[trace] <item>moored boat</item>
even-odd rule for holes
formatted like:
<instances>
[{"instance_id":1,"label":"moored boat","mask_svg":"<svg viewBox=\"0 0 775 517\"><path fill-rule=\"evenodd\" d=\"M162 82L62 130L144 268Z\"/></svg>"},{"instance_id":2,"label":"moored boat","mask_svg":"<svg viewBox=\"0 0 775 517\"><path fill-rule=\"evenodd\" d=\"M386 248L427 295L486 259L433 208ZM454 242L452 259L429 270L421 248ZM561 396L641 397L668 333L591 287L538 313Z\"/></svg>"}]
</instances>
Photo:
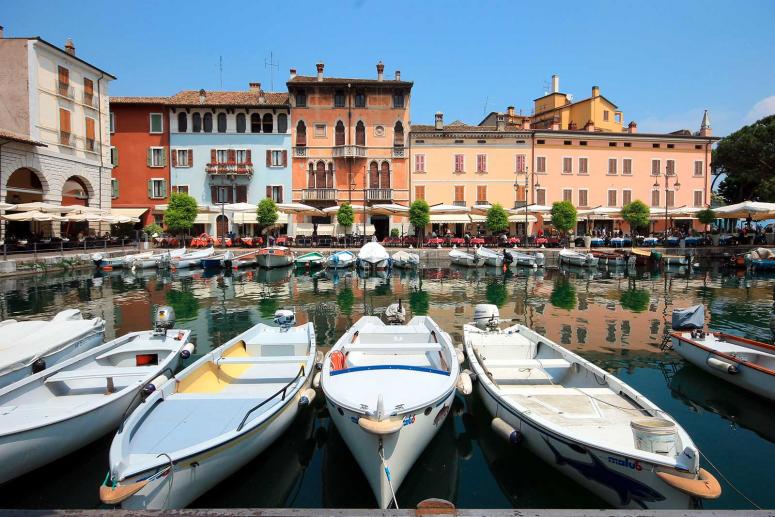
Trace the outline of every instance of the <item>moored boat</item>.
<instances>
[{"instance_id":1,"label":"moored boat","mask_svg":"<svg viewBox=\"0 0 775 517\"><path fill-rule=\"evenodd\" d=\"M294 264L297 267L307 268L310 269L314 268L321 267L325 264L326 258L322 253L318 252L309 252L296 257Z\"/></svg>"},{"instance_id":2,"label":"moored boat","mask_svg":"<svg viewBox=\"0 0 775 517\"><path fill-rule=\"evenodd\" d=\"M102 343L104 334L105 321L100 318L84 319L79 309L67 309L58 313L50 320L19 321L12 319L0 320L0 388L4 387L68 359Z\"/></svg>"},{"instance_id":3,"label":"moored boat","mask_svg":"<svg viewBox=\"0 0 775 517\"><path fill-rule=\"evenodd\" d=\"M400 268L411 268L419 266L420 258L419 254L406 252L407 251L400 250L392 255L392 261L394 266Z\"/></svg>"},{"instance_id":4,"label":"moored boat","mask_svg":"<svg viewBox=\"0 0 775 517\"><path fill-rule=\"evenodd\" d=\"M433 320L426 316L416 316L406 325L387 325L375 316L364 316L339 339L324 360L321 383L332 420L367 478L380 508L386 508L393 502L402 482L415 461L443 423L452 405L459 374L459 363L449 335L443 332Z\"/></svg>"},{"instance_id":5,"label":"moored boat","mask_svg":"<svg viewBox=\"0 0 775 517\"><path fill-rule=\"evenodd\" d=\"M535 268L544 266L545 262L545 258L544 254L540 252L530 253L521 252L514 249L504 250L504 258L509 255L513 264L520 267L531 267Z\"/></svg>"},{"instance_id":6,"label":"moored boat","mask_svg":"<svg viewBox=\"0 0 775 517\"><path fill-rule=\"evenodd\" d=\"M173 261L186 253L186 247L167 250L165 250L147 257L136 257L132 260L131 267L137 269L166 268L170 266Z\"/></svg>"},{"instance_id":7,"label":"moored boat","mask_svg":"<svg viewBox=\"0 0 775 517\"><path fill-rule=\"evenodd\" d=\"M358 253L357 262L358 266L365 269L369 269L373 271L384 270L388 269L392 266L390 257L388 253L382 245L377 242L368 242L362 246Z\"/></svg>"},{"instance_id":8,"label":"moored boat","mask_svg":"<svg viewBox=\"0 0 775 517\"><path fill-rule=\"evenodd\" d=\"M212 255L201 260L201 267L205 269L210 269L231 268L234 255L232 251L228 249L225 253L216 255Z\"/></svg>"},{"instance_id":9,"label":"moored boat","mask_svg":"<svg viewBox=\"0 0 775 517\"><path fill-rule=\"evenodd\" d=\"M96 267L108 270L116 268L131 267L134 262L135 261L149 258L153 256L153 251L149 251L135 254L129 254L111 257L106 257L104 253L94 253L91 258Z\"/></svg>"},{"instance_id":10,"label":"moored boat","mask_svg":"<svg viewBox=\"0 0 775 517\"><path fill-rule=\"evenodd\" d=\"M452 264L467 267L479 267L483 266L485 262L484 259L473 254L467 253L455 248L454 248L448 253Z\"/></svg>"},{"instance_id":11,"label":"moored boat","mask_svg":"<svg viewBox=\"0 0 775 517\"><path fill-rule=\"evenodd\" d=\"M658 263L661 259L661 253L655 250L648 250L641 248L637 248L633 247L630 251L635 257L636 265L649 265L654 263Z\"/></svg>"},{"instance_id":12,"label":"moored boat","mask_svg":"<svg viewBox=\"0 0 775 517\"><path fill-rule=\"evenodd\" d=\"M214 253L214 247L210 247L202 250L191 251L182 255L176 260L172 261L172 268L177 269L181 269L200 266L202 259L212 256Z\"/></svg>"},{"instance_id":13,"label":"moored boat","mask_svg":"<svg viewBox=\"0 0 775 517\"><path fill-rule=\"evenodd\" d=\"M628 262L628 258L622 253L600 251L598 250L592 250L588 252L598 259L599 265L614 266L614 267L625 266Z\"/></svg>"},{"instance_id":14,"label":"moored boat","mask_svg":"<svg viewBox=\"0 0 775 517\"><path fill-rule=\"evenodd\" d=\"M259 250L255 250L237 256L233 258L232 264L232 268L235 269L245 268L255 266L257 262L256 256Z\"/></svg>"},{"instance_id":15,"label":"moored boat","mask_svg":"<svg viewBox=\"0 0 775 517\"><path fill-rule=\"evenodd\" d=\"M148 392L167 379L158 375L176 368L179 356L187 345L190 330L174 330L165 325L156 330L133 332L71 358L57 365L0 390L0 450L0 484L66 455L99 438L119 425L124 415L141 401L139 395L141 390Z\"/></svg>"},{"instance_id":16,"label":"moored boat","mask_svg":"<svg viewBox=\"0 0 775 517\"><path fill-rule=\"evenodd\" d=\"M589 253L583 253L570 250L563 248L559 253L559 263L585 267L597 267L599 262L598 258Z\"/></svg>"},{"instance_id":17,"label":"moored boat","mask_svg":"<svg viewBox=\"0 0 775 517\"><path fill-rule=\"evenodd\" d=\"M682 310L674 310L673 315L671 341L671 348L683 358L704 371L739 387L771 400L775 401L775 346L768 344L720 332L704 332L705 316L704 306L698 305Z\"/></svg>"},{"instance_id":18,"label":"moored boat","mask_svg":"<svg viewBox=\"0 0 775 517\"><path fill-rule=\"evenodd\" d=\"M696 507L699 499L719 498L722 489L717 480L699 465L700 453L688 434L673 418L631 387L597 366L522 325L500 328L497 307L487 305L475 307L475 325L464 325L465 351L477 380L478 391L493 418L491 424L494 431L512 444L523 442L532 452L567 476L616 507L640 509L686 509Z\"/></svg>"},{"instance_id":19,"label":"moored boat","mask_svg":"<svg viewBox=\"0 0 775 517\"><path fill-rule=\"evenodd\" d=\"M346 250L334 252L326 258L326 263L327 267L336 269L337 268L347 268L356 263L357 258L354 253Z\"/></svg>"},{"instance_id":20,"label":"moored boat","mask_svg":"<svg viewBox=\"0 0 775 517\"><path fill-rule=\"evenodd\" d=\"M123 508L168 509L184 507L244 465L268 447L290 426L301 407L310 405L316 392L309 388L316 358L314 325L310 323L293 327L295 321L290 311L278 311L275 320L279 327L258 324L205 355L157 389L127 419L113 440L110 451L110 474L100 490L101 500L107 504L120 504Z\"/></svg>"},{"instance_id":21,"label":"moored boat","mask_svg":"<svg viewBox=\"0 0 775 517\"><path fill-rule=\"evenodd\" d=\"M270 246L261 248L256 256L257 266L268 269L280 267L285 267L290 265L294 262L295 255L289 248L281 246Z\"/></svg>"},{"instance_id":22,"label":"moored boat","mask_svg":"<svg viewBox=\"0 0 775 517\"><path fill-rule=\"evenodd\" d=\"M497 267L502 267L504 262L504 255L490 249L481 246L475 249L475 256L483 260L486 266Z\"/></svg>"}]
</instances>

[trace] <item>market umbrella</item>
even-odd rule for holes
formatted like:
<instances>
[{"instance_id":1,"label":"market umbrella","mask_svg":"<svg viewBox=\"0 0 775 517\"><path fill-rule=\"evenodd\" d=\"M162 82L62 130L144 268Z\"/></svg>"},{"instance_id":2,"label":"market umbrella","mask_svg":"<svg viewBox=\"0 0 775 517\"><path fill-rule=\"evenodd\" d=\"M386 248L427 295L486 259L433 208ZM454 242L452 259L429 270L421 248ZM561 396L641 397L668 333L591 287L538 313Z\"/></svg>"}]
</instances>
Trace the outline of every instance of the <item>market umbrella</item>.
<instances>
[{"instance_id":1,"label":"market umbrella","mask_svg":"<svg viewBox=\"0 0 775 517\"><path fill-rule=\"evenodd\" d=\"M17 204L14 210L27 212L31 211L57 213L68 213L76 210L81 207L75 205L67 206L56 205L43 202L30 202L30 203Z\"/></svg>"},{"instance_id":2,"label":"market umbrella","mask_svg":"<svg viewBox=\"0 0 775 517\"><path fill-rule=\"evenodd\" d=\"M371 213L371 207L360 205L354 205L353 203L352 208L354 213L367 213ZM325 214L335 214L339 211L339 206L330 206L321 210Z\"/></svg>"},{"instance_id":3,"label":"market umbrella","mask_svg":"<svg viewBox=\"0 0 775 517\"><path fill-rule=\"evenodd\" d=\"M668 215L672 218L696 218L696 214L701 211L707 209L703 207L691 207L683 206L681 207L675 208L668 211Z\"/></svg>"},{"instance_id":4,"label":"market umbrella","mask_svg":"<svg viewBox=\"0 0 775 517\"><path fill-rule=\"evenodd\" d=\"M277 203L277 210L282 213L288 214L311 215L319 215L322 211L312 206L296 202L289 203ZM338 207L329 207L334 208L338 209Z\"/></svg>"},{"instance_id":5,"label":"market umbrella","mask_svg":"<svg viewBox=\"0 0 775 517\"><path fill-rule=\"evenodd\" d=\"M15 210L16 206L16 205L0 202L0 210Z\"/></svg>"},{"instance_id":6,"label":"market umbrella","mask_svg":"<svg viewBox=\"0 0 775 517\"><path fill-rule=\"evenodd\" d=\"M405 215L409 213L409 207L403 205L390 203L391 204L375 204L371 206L371 213L375 215Z\"/></svg>"},{"instance_id":7,"label":"market umbrella","mask_svg":"<svg viewBox=\"0 0 775 517\"><path fill-rule=\"evenodd\" d=\"M61 216L51 213L46 213L38 211L27 211L18 213L0 216L1 219L12 221L35 222L63 221L64 220Z\"/></svg>"},{"instance_id":8,"label":"market umbrella","mask_svg":"<svg viewBox=\"0 0 775 517\"><path fill-rule=\"evenodd\" d=\"M461 206L445 204L438 204L430 206L429 211L431 215L455 214L467 214L470 212L469 208L465 206Z\"/></svg>"},{"instance_id":9,"label":"market umbrella","mask_svg":"<svg viewBox=\"0 0 775 517\"><path fill-rule=\"evenodd\" d=\"M224 211L241 212L255 212L257 209L257 205L252 204L243 202L238 203L224 204Z\"/></svg>"},{"instance_id":10,"label":"market umbrella","mask_svg":"<svg viewBox=\"0 0 775 517\"><path fill-rule=\"evenodd\" d=\"M775 218L775 203L771 203L751 201L746 201L739 203L721 207L714 209L715 213L721 218L729 218L733 219L740 218L750 218L757 221Z\"/></svg>"}]
</instances>

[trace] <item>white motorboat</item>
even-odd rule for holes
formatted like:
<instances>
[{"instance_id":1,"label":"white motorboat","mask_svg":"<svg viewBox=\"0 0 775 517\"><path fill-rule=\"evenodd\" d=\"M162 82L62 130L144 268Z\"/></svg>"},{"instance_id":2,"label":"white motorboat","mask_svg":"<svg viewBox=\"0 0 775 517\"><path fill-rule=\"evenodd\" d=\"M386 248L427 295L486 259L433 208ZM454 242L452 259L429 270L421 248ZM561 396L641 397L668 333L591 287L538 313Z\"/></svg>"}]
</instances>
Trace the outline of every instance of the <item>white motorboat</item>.
<instances>
[{"instance_id":1,"label":"white motorboat","mask_svg":"<svg viewBox=\"0 0 775 517\"><path fill-rule=\"evenodd\" d=\"M475 256L483 260L486 266L497 267L502 267L504 262L504 255L493 250L481 246L477 248L476 247Z\"/></svg>"},{"instance_id":2,"label":"white motorboat","mask_svg":"<svg viewBox=\"0 0 775 517\"><path fill-rule=\"evenodd\" d=\"M483 266L485 262L483 258L469 253L464 252L454 247L448 254L452 264L467 267L479 267Z\"/></svg>"},{"instance_id":3,"label":"white motorboat","mask_svg":"<svg viewBox=\"0 0 775 517\"><path fill-rule=\"evenodd\" d=\"M684 310L674 311L671 338L671 348L688 362L709 373L730 383L766 398L775 401L775 346L768 344L720 332L704 332L705 319L704 306L698 305Z\"/></svg>"},{"instance_id":4,"label":"white motorboat","mask_svg":"<svg viewBox=\"0 0 775 517\"><path fill-rule=\"evenodd\" d=\"M582 253L573 251L563 248L559 253L559 260L560 264L567 264L585 267L597 267L599 259L590 253Z\"/></svg>"},{"instance_id":5,"label":"white motorboat","mask_svg":"<svg viewBox=\"0 0 775 517\"><path fill-rule=\"evenodd\" d=\"M402 250L393 254L392 258L392 262L395 267L402 268L413 268L419 266L420 258L419 254L411 253Z\"/></svg>"},{"instance_id":6,"label":"white motorboat","mask_svg":"<svg viewBox=\"0 0 775 517\"><path fill-rule=\"evenodd\" d=\"M504 252L504 258L510 256L513 264L520 267L531 267L535 268L544 266L545 260L544 254L540 252L530 253L521 252L513 249Z\"/></svg>"},{"instance_id":7,"label":"white motorboat","mask_svg":"<svg viewBox=\"0 0 775 517\"><path fill-rule=\"evenodd\" d=\"M207 269L231 268L234 255L231 250L228 250L224 253L210 256L202 259L200 264L202 268Z\"/></svg>"},{"instance_id":8,"label":"white motorboat","mask_svg":"<svg viewBox=\"0 0 775 517\"><path fill-rule=\"evenodd\" d=\"M106 257L104 253L94 253L91 258L96 267L108 270L116 268L131 267L136 260L141 260L151 258L153 255L153 251L144 252L135 254L128 254L120 256L110 257Z\"/></svg>"},{"instance_id":9,"label":"white motorboat","mask_svg":"<svg viewBox=\"0 0 775 517\"><path fill-rule=\"evenodd\" d=\"M338 251L333 253L327 257L326 262L327 267L332 268L347 268L351 267L355 263L357 259L355 255L351 252L346 250Z\"/></svg>"},{"instance_id":10,"label":"white motorboat","mask_svg":"<svg viewBox=\"0 0 775 517\"><path fill-rule=\"evenodd\" d=\"M332 420L367 478L380 508L387 508L411 467L443 423L451 407L459 374L459 363L449 335L442 331L432 319L426 316L416 316L406 325L387 325L375 316L364 316L338 340L324 361L321 382Z\"/></svg>"},{"instance_id":11,"label":"white motorboat","mask_svg":"<svg viewBox=\"0 0 775 517\"><path fill-rule=\"evenodd\" d=\"M268 246L260 249L256 257L257 266L268 269L280 267L285 267L294 263L295 255L289 248L280 246Z\"/></svg>"},{"instance_id":12,"label":"white motorboat","mask_svg":"<svg viewBox=\"0 0 775 517\"><path fill-rule=\"evenodd\" d=\"M66 455L99 438L119 426L124 416L141 401L141 390L147 392L162 384L176 367L181 352L185 349L190 353L193 347L186 342L191 331L171 329L166 326L153 330L130 333L88 351L0 390L0 484Z\"/></svg>"},{"instance_id":13,"label":"white motorboat","mask_svg":"<svg viewBox=\"0 0 775 517\"><path fill-rule=\"evenodd\" d=\"M180 249L165 250L159 253L144 257L133 257L132 262L127 264L133 268L138 269L165 268L169 267L171 265L172 261L177 259L186 253L186 248L178 248Z\"/></svg>"},{"instance_id":14,"label":"white motorboat","mask_svg":"<svg viewBox=\"0 0 775 517\"><path fill-rule=\"evenodd\" d=\"M465 351L476 378L480 395L493 418L492 429L513 444L523 442L533 453L613 506L625 508L687 509L696 507L698 499L719 497L721 490L718 480L699 466L699 451L685 430L671 417L641 394L606 371L522 325L499 329L498 310L494 305L476 305L475 310L475 325L464 325Z\"/></svg>"},{"instance_id":15,"label":"white motorboat","mask_svg":"<svg viewBox=\"0 0 775 517\"><path fill-rule=\"evenodd\" d=\"M182 255L172 262L172 269L183 269L191 267L197 267L201 265L202 259L208 258L214 254L214 247L210 247L205 249L199 250L191 251Z\"/></svg>"},{"instance_id":16,"label":"white motorboat","mask_svg":"<svg viewBox=\"0 0 775 517\"><path fill-rule=\"evenodd\" d=\"M287 430L301 407L311 404L315 394L310 385L316 359L314 326L311 322L292 328L294 321L292 311L278 311L275 320L279 327L258 324L202 357L151 394L129 417L113 440L110 451L110 474L100 490L101 500L107 504L119 504L124 508L148 510L183 508L250 461Z\"/></svg>"},{"instance_id":17,"label":"white motorboat","mask_svg":"<svg viewBox=\"0 0 775 517\"><path fill-rule=\"evenodd\" d=\"M12 319L0 321L0 388L11 384L81 353L103 342L105 322L102 318L83 319L79 309L67 309L58 313L50 320L19 321Z\"/></svg>"},{"instance_id":18,"label":"white motorboat","mask_svg":"<svg viewBox=\"0 0 775 517\"><path fill-rule=\"evenodd\" d=\"M359 251L357 262L359 267L376 271L389 269L392 264L388 253L382 245L377 242L369 242L364 244Z\"/></svg>"}]
</instances>

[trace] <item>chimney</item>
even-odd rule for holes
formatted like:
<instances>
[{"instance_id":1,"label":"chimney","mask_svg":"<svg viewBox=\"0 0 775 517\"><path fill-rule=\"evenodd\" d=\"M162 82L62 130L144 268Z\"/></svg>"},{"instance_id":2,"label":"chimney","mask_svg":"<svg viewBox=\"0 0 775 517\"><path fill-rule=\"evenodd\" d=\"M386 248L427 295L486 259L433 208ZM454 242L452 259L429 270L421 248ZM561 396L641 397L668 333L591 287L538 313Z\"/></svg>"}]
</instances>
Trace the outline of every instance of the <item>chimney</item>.
<instances>
[{"instance_id":1,"label":"chimney","mask_svg":"<svg viewBox=\"0 0 775 517\"><path fill-rule=\"evenodd\" d=\"M592 120L589 120L585 126L584 129L589 132L594 132L595 130L595 126Z\"/></svg>"},{"instance_id":2,"label":"chimney","mask_svg":"<svg viewBox=\"0 0 775 517\"><path fill-rule=\"evenodd\" d=\"M509 118L513 118L515 114L514 112L515 110L514 106L508 106L507 109L507 113Z\"/></svg>"},{"instance_id":3,"label":"chimney","mask_svg":"<svg viewBox=\"0 0 775 517\"><path fill-rule=\"evenodd\" d=\"M700 136L712 136L712 130L709 119L708 110L705 110L704 113L703 118L701 123L700 132L699 131Z\"/></svg>"},{"instance_id":4,"label":"chimney","mask_svg":"<svg viewBox=\"0 0 775 517\"><path fill-rule=\"evenodd\" d=\"M592 98L600 96L600 91L599 86L593 86L592 89Z\"/></svg>"},{"instance_id":5,"label":"chimney","mask_svg":"<svg viewBox=\"0 0 775 517\"><path fill-rule=\"evenodd\" d=\"M444 125L443 122L443 113L441 112L436 112L435 117L435 129L438 130L442 130Z\"/></svg>"},{"instance_id":6,"label":"chimney","mask_svg":"<svg viewBox=\"0 0 775 517\"><path fill-rule=\"evenodd\" d=\"M557 74L553 74L551 80L552 78L552 88L551 92L554 93L559 93L559 77Z\"/></svg>"},{"instance_id":7,"label":"chimney","mask_svg":"<svg viewBox=\"0 0 775 517\"><path fill-rule=\"evenodd\" d=\"M316 64L317 72L317 81L323 81L324 63L320 62Z\"/></svg>"},{"instance_id":8,"label":"chimney","mask_svg":"<svg viewBox=\"0 0 775 517\"><path fill-rule=\"evenodd\" d=\"M560 129L560 119L558 116L554 116L552 120L552 125L551 127L552 131L559 131Z\"/></svg>"},{"instance_id":9,"label":"chimney","mask_svg":"<svg viewBox=\"0 0 775 517\"><path fill-rule=\"evenodd\" d=\"M379 81L383 81L384 75L384 64L380 61L379 61L376 66L377 70L377 80Z\"/></svg>"},{"instance_id":10,"label":"chimney","mask_svg":"<svg viewBox=\"0 0 775 517\"><path fill-rule=\"evenodd\" d=\"M4 37L3 30L4 29L3 26L0 26L0 39L2 39Z\"/></svg>"},{"instance_id":11,"label":"chimney","mask_svg":"<svg viewBox=\"0 0 775 517\"><path fill-rule=\"evenodd\" d=\"M254 92L260 92L261 90L261 83L259 82L250 82L249 85L249 91Z\"/></svg>"},{"instance_id":12,"label":"chimney","mask_svg":"<svg viewBox=\"0 0 775 517\"><path fill-rule=\"evenodd\" d=\"M291 68L290 71L290 80L292 80L296 78L297 72L296 68Z\"/></svg>"},{"instance_id":13,"label":"chimney","mask_svg":"<svg viewBox=\"0 0 775 517\"><path fill-rule=\"evenodd\" d=\"M635 121L631 121L628 126L628 133L633 134L637 133L637 124Z\"/></svg>"},{"instance_id":14,"label":"chimney","mask_svg":"<svg viewBox=\"0 0 775 517\"><path fill-rule=\"evenodd\" d=\"M206 92L204 89L200 89L199 94L199 100L200 104L203 104L205 101L206 96Z\"/></svg>"},{"instance_id":15,"label":"chimney","mask_svg":"<svg viewBox=\"0 0 775 517\"><path fill-rule=\"evenodd\" d=\"M527 130L531 129L531 121L529 117L525 117L523 120L522 127L522 129Z\"/></svg>"},{"instance_id":16,"label":"chimney","mask_svg":"<svg viewBox=\"0 0 775 517\"><path fill-rule=\"evenodd\" d=\"M496 130L499 131L505 131L505 127L506 123L505 116L504 114L497 114L496 119Z\"/></svg>"},{"instance_id":17,"label":"chimney","mask_svg":"<svg viewBox=\"0 0 775 517\"><path fill-rule=\"evenodd\" d=\"M396 81L400 81L401 79L401 74L400 70L396 70L395 73L395 79Z\"/></svg>"},{"instance_id":18,"label":"chimney","mask_svg":"<svg viewBox=\"0 0 775 517\"><path fill-rule=\"evenodd\" d=\"M77 55L76 54L75 47L71 38L68 38L67 40L64 48L67 53L73 56Z\"/></svg>"}]
</instances>

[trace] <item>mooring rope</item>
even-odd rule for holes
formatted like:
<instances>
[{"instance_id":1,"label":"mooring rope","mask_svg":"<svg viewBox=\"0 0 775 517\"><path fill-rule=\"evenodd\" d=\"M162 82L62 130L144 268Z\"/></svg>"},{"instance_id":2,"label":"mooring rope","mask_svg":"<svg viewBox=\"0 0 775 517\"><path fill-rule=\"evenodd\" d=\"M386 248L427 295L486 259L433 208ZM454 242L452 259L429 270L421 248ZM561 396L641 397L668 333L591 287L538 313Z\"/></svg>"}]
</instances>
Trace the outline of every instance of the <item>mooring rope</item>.
<instances>
[{"instance_id":1,"label":"mooring rope","mask_svg":"<svg viewBox=\"0 0 775 517\"><path fill-rule=\"evenodd\" d=\"M736 492L757 510L761 510L763 509L748 497L730 481L710 459L698 448L699 453L727 484Z\"/></svg>"},{"instance_id":2,"label":"mooring rope","mask_svg":"<svg viewBox=\"0 0 775 517\"><path fill-rule=\"evenodd\" d=\"M392 484L391 476L389 468L385 460L382 443L381 442L378 451L389 486L391 491L393 503L396 509L399 509L395 492L394 488Z\"/></svg>"}]
</instances>

